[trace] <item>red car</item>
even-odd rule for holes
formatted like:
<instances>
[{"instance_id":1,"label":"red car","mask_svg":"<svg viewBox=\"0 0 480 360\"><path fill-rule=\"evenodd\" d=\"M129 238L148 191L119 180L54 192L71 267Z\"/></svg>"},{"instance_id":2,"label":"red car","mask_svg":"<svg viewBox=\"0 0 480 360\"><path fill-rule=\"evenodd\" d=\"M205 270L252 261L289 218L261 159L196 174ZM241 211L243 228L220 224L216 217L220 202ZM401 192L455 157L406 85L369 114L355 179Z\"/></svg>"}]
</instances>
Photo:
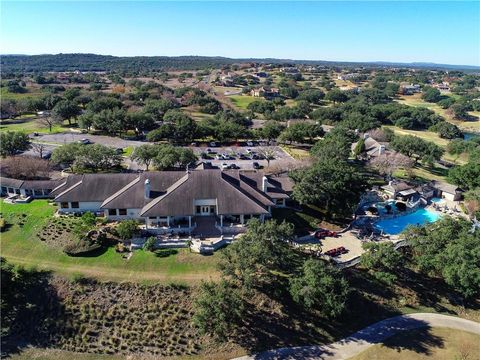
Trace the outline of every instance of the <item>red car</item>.
<instances>
[{"instance_id":1,"label":"red car","mask_svg":"<svg viewBox=\"0 0 480 360\"><path fill-rule=\"evenodd\" d=\"M316 231L315 230L314 236L315 238L320 239L321 239L328 236L329 237L336 237L337 235L337 233L336 232L323 229L321 229Z\"/></svg>"},{"instance_id":2,"label":"red car","mask_svg":"<svg viewBox=\"0 0 480 360\"><path fill-rule=\"evenodd\" d=\"M325 254L330 256L335 257L348 252L347 248L346 250L343 246L341 247L336 248L326 251Z\"/></svg>"}]
</instances>

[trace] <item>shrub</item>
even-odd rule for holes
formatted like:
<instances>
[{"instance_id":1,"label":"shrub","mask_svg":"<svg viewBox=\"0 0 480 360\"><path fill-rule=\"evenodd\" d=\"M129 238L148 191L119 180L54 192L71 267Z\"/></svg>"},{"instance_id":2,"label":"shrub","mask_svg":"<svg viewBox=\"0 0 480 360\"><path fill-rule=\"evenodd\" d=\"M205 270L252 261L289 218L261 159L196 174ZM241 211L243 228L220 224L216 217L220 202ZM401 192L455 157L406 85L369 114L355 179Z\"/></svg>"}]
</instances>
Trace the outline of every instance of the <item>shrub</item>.
<instances>
[{"instance_id":1,"label":"shrub","mask_svg":"<svg viewBox=\"0 0 480 360\"><path fill-rule=\"evenodd\" d=\"M145 242L143 246L143 250L152 252L155 248L156 240L156 238L152 236L153 237L149 237Z\"/></svg>"}]
</instances>

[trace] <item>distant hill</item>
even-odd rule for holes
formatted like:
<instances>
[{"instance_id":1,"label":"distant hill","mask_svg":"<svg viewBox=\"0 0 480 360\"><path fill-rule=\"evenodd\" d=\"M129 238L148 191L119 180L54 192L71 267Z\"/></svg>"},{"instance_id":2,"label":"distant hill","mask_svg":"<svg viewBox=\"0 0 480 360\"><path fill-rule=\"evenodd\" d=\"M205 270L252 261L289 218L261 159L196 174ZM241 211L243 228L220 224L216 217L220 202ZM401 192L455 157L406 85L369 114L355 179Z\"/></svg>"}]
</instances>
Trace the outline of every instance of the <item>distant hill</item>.
<instances>
[{"instance_id":1,"label":"distant hill","mask_svg":"<svg viewBox=\"0 0 480 360\"><path fill-rule=\"evenodd\" d=\"M476 66L427 63L403 63L381 62L344 62L313 60L272 59L268 58L263 59L253 58L236 59L223 57L187 56L170 57L166 56L149 56L119 57L107 55L85 54L60 54L50 55L1 55L1 62L2 71L7 72L68 71L78 70L83 71L130 71L134 72L156 70L195 70L222 66L236 63L251 62L260 63L317 65L351 67L402 67L406 68L480 71L480 67Z\"/></svg>"}]
</instances>

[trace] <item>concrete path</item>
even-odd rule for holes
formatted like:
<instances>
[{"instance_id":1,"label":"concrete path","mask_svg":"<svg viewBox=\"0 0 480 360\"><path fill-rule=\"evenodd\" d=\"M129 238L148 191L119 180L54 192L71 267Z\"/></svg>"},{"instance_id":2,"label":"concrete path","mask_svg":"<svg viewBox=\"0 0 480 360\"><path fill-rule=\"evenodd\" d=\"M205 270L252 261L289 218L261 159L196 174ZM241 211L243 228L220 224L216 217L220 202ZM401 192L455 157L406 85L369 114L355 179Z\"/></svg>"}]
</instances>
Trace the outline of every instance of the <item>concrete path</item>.
<instances>
[{"instance_id":1,"label":"concrete path","mask_svg":"<svg viewBox=\"0 0 480 360\"><path fill-rule=\"evenodd\" d=\"M437 327L450 328L469 332L480 335L480 325L479 323L456 317L438 314L428 313L415 313L417 314L403 315L383 320L365 328L344 339L328 345L285 348L267 351L256 355L240 357L234 360L269 359L310 359L333 360L348 359L362 352L373 345L379 343L401 331L410 330L425 327Z\"/></svg>"}]
</instances>

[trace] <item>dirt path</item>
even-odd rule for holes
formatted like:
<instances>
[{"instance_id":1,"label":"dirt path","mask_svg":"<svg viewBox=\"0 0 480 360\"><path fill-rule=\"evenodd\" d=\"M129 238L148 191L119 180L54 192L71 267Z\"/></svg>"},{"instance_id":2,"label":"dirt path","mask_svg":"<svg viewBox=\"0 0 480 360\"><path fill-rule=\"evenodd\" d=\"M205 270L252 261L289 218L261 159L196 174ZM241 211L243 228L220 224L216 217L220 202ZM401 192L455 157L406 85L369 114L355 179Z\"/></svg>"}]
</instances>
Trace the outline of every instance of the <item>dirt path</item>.
<instances>
[{"instance_id":1,"label":"dirt path","mask_svg":"<svg viewBox=\"0 0 480 360\"><path fill-rule=\"evenodd\" d=\"M285 348L267 351L253 356L244 356L233 360L244 360L285 359L310 359L333 360L348 359L362 352L373 345L379 343L401 331L410 330L425 327L439 327L465 331L480 335L480 323L456 317L432 313L419 313L415 314L403 315L383 320L365 328L344 339L328 345Z\"/></svg>"}]
</instances>

